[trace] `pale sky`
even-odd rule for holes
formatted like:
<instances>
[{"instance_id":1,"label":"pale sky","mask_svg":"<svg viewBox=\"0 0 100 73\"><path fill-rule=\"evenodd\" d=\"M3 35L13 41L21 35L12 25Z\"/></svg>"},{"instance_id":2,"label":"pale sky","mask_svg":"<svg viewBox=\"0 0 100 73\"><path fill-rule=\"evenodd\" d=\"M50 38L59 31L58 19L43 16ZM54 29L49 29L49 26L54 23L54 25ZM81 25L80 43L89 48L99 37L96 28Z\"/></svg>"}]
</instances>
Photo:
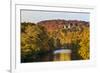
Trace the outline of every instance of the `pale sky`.
<instances>
[{"instance_id":1,"label":"pale sky","mask_svg":"<svg viewBox=\"0 0 100 73\"><path fill-rule=\"evenodd\" d=\"M90 14L88 13L82 13L68 12L61 12L47 11L41 11L27 10L21 10L21 22L35 22L36 23L43 20L47 20L58 19L71 20L76 20L89 21L90 17Z\"/></svg>"}]
</instances>

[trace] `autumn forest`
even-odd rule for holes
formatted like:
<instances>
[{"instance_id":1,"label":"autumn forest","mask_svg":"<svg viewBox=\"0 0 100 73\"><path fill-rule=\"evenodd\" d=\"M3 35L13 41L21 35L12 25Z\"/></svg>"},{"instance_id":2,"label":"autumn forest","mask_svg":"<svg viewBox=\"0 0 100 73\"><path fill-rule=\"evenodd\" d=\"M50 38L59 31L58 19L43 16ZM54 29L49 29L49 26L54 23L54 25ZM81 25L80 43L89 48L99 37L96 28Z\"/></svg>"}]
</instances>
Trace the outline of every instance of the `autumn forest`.
<instances>
[{"instance_id":1,"label":"autumn forest","mask_svg":"<svg viewBox=\"0 0 100 73\"><path fill-rule=\"evenodd\" d=\"M90 57L90 27L89 22L77 20L68 20L58 19L54 19L52 20L43 20L36 23L30 22L22 22L21 25L21 63L33 62L37 62L60 61L66 61L83 60L88 60Z\"/></svg>"}]
</instances>

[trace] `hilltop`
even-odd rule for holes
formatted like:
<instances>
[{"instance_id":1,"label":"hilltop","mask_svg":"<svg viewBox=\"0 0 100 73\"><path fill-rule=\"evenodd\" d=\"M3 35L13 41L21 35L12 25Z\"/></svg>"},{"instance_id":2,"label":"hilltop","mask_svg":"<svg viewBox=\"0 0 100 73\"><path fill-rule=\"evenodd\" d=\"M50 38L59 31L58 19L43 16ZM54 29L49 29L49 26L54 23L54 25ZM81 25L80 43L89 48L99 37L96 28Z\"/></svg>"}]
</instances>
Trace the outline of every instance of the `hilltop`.
<instances>
[{"instance_id":1,"label":"hilltop","mask_svg":"<svg viewBox=\"0 0 100 73\"><path fill-rule=\"evenodd\" d=\"M38 22L37 24L44 26L48 31L50 31L58 29L67 28L71 30L71 31L82 30L84 26L85 27L89 27L89 22L76 20L66 20L57 19L53 20L46 20Z\"/></svg>"}]
</instances>

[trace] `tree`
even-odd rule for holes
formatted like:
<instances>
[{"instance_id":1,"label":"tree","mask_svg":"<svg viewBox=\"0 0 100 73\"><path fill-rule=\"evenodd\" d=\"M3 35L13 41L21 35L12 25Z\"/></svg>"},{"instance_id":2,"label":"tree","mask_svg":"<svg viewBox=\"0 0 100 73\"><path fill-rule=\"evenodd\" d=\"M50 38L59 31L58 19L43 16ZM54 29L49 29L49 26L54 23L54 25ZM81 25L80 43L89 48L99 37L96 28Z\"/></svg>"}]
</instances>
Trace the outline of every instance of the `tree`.
<instances>
[{"instance_id":1,"label":"tree","mask_svg":"<svg viewBox=\"0 0 100 73\"><path fill-rule=\"evenodd\" d=\"M52 49L54 47L50 45L50 42L52 42L49 38L49 37L46 30L43 26L35 24L34 26L32 23L25 23L25 27L22 23L22 25L24 28L25 29L21 28L21 30L25 31L23 32L21 32L21 57L22 61L28 60L29 62L30 58L34 58L34 61L35 59L38 55L38 53L48 51Z\"/></svg>"},{"instance_id":2,"label":"tree","mask_svg":"<svg viewBox=\"0 0 100 73\"><path fill-rule=\"evenodd\" d=\"M89 36L89 28L87 27L86 26L83 30L83 31L80 36L81 38L81 40L79 44L80 44L80 48L78 52L83 59L89 59L90 55L90 51L89 42L90 41Z\"/></svg>"}]
</instances>

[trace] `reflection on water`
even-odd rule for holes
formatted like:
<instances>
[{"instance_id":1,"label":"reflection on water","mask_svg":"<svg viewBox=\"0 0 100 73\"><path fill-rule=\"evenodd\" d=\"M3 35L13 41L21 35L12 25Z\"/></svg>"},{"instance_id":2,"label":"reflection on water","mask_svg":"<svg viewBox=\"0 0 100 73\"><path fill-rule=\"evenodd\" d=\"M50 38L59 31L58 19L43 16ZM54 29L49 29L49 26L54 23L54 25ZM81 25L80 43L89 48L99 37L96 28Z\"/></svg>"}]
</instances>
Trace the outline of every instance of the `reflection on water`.
<instances>
[{"instance_id":1,"label":"reflection on water","mask_svg":"<svg viewBox=\"0 0 100 73\"><path fill-rule=\"evenodd\" d=\"M44 61L66 61L71 60L71 50L67 49L61 49L53 51L53 53L50 53L43 55L44 56L40 58Z\"/></svg>"},{"instance_id":2,"label":"reflection on water","mask_svg":"<svg viewBox=\"0 0 100 73\"><path fill-rule=\"evenodd\" d=\"M65 49L67 50L64 49L60 49L62 50L55 50L54 53L54 61L64 61L71 60L71 50Z\"/></svg>"},{"instance_id":3,"label":"reflection on water","mask_svg":"<svg viewBox=\"0 0 100 73\"><path fill-rule=\"evenodd\" d=\"M55 61L67 61L71 60L71 55L72 51L69 49L57 49L59 50L55 50L46 52L42 52L32 56L27 59L23 60L21 60L23 63L28 62L42 62Z\"/></svg>"}]
</instances>

